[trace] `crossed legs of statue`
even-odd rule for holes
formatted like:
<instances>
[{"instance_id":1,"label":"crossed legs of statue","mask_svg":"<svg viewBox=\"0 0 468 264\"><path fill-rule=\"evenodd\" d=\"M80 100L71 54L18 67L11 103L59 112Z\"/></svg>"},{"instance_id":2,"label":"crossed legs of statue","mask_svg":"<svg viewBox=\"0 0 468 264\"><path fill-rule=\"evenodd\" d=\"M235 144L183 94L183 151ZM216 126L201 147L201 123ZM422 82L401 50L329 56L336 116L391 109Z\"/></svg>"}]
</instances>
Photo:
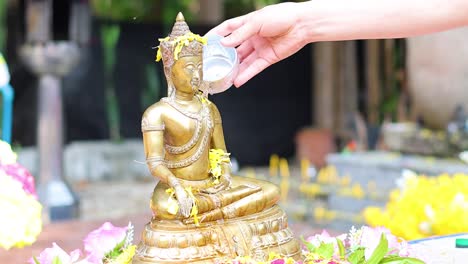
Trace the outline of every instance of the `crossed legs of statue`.
<instances>
[{"instance_id":1,"label":"crossed legs of statue","mask_svg":"<svg viewBox=\"0 0 468 264\"><path fill-rule=\"evenodd\" d=\"M215 194L209 194L199 193L195 195L199 212L198 213L198 218L200 222L207 222L225 219L230 219L249 215L260 212L275 205L278 201L280 196L279 190L274 184L264 181L253 179L234 176L232 179L232 187ZM194 222L193 217L185 218L179 215L172 215L168 213L168 203L169 195L166 193L167 185L161 183L155 188L151 202L151 207L155 218L159 220L182 220L186 225Z\"/></svg>"}]
</instances>

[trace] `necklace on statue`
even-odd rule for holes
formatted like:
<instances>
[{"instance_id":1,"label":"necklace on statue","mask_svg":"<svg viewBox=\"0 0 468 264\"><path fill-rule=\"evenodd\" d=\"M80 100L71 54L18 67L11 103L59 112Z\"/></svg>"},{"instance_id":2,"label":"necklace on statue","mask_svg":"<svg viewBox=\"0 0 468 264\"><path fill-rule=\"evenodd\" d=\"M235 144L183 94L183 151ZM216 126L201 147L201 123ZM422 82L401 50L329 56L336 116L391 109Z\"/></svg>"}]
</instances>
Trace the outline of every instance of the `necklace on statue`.
<instances>
[{"instance_id":1,"label":"necklace on statue","mask_svg":"<svg viewBox=\"0 0 468 264\"><path fill-rule=\"evenodd\" d=\"M200 110L197 112L193 112L189 111L182 107L180 103L178 103L174 96L164 98L161 100L167 103L180 113L187 117L200 121L203 117L203 113L205 112L205 108L207 108L200 98L199 97L195 95L195 96L198 100L200 102L201 106Z\"/></svg>"},{"instance_id":2,"label":"necklace on statue","mask_svg":"<svg viewBox=\"0 0 468 264\"><path fill-rule=\"evenodd\" d=\"M207 139L211 133L212 128L213 126L210 114L209 108L203 100L196 96L202 106L200 110L196 113L187 110L183 108L172 98L163 98L162 100L168 104L181 114L195 120L195 131L190 140L186 143L180 146L173 146L165 143L165 148L169 153L174 154L180 154L184 153L193 148L200 139L202 132L203 124L205 124L205 131L202 142L204 143L199 146L201 147L206 144ZM193 156L198 156L197 154Z\"/></svg>"}]
</instances>

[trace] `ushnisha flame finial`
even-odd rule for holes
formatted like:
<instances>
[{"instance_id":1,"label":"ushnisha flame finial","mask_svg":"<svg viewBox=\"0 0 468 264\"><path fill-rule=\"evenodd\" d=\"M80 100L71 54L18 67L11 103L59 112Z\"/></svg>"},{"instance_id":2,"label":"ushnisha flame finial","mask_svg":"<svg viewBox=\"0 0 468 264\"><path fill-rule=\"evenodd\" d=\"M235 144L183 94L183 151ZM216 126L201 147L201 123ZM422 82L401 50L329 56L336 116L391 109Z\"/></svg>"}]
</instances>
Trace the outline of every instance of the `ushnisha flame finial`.
<instances>
[{"instance_id":1,"label":"ushnisha flame finial","mask_svg":"<svg viewBox=\"0 0 468 264\"><path fill-rule=\"evenodd\" d=\"M185 21L185 19L182 13L183 12L179 12L176 17L176 21L178 22Z\"/></svg>"},{"instance_id":2,"label":"ushnisha flame finial","mask_svg":"<svg viewBox=\"0 0 468 264\"><path fill-rule=\"evenodd\" d=\"M176 20L171 32L167 38L159 39L160 43L157 53L156 61L163 59L164 67L171 67L175 60L176 60L180 57L202 55L203 46L207 42L206 38L200 36L191 32L184 18L183 14L179 12L176 18Z\"/></svg>"},{"instance_id":3,"label":"ushnisha flame finial","mask_svg":"<svg viewBox=\"0 0 468 264\"><path fill-rule=\"evenodd\" d=\"M181 12L179 12L171 32L166 38L159 39L160 43L157 50L156 61L163 60L164 71L168 84L168 95L172 94L173 90L173 86L170 74L173 65L180 57L191 56L202 56L203 46L207 43L207 39L191 32Z\"/></svg>"}]
</instances>

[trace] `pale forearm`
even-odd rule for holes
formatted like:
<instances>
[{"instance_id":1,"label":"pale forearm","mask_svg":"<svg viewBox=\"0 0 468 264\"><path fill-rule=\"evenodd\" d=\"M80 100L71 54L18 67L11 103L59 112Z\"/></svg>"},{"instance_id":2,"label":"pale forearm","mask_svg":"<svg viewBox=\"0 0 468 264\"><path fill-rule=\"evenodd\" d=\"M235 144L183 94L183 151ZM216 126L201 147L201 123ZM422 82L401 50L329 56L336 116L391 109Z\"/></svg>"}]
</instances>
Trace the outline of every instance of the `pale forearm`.
<instances>
[{"instance_id":1,"label":"pale forearm","mask_svg":"<svg viewBox=\"0 0 468 264\"><path fill-rule=\"evenodd\" d=\"M363 39L397 38L414 36L446 30L461 26L468 25L468 0L349 0L313 0L302 4L299 14L300 20L307 32L308 42Z\"/></svg>"}]
</instances>

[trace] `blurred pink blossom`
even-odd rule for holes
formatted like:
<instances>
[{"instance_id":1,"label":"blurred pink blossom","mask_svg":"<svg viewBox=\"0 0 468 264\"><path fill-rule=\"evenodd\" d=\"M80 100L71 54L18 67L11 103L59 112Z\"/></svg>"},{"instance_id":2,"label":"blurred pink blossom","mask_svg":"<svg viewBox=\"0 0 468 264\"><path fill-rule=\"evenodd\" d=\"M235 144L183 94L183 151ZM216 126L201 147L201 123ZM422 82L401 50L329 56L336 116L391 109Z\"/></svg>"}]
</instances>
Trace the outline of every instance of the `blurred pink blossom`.
<instances>
[{"instance_id":1,"label":"blurred pink blossom","mask_svg":"<svg viewBox=\"0 0 468 264\"><path fill-rule=\"evenodd\" d=\"M100 264L107 253L111 252L119 243L123 242L126 236L127 227L117 227L113 226L110 222L105 222L102 226L88 234L84 241L84 249L87 255L87 259L91 262L96 264Z\"/></svg>"},{"instance_id":2,"label":"blurred pink blossom","mask_svg":"<svg viewBox=\"0 0 468 264\"><path fill-rule=\"evenodd\" d=\"M79 249L73 251L69 254L67 253L55 243L54 242L51 248L47 248L41 252L39 256L35 259L41 264L52 264L54 259L58 258L62 264L92 264L85 260L79 261L78 260L80 257L81 253ZM29 261L30 264L35 264L35 260L31 259Z\"/></svg>"},{"instance_id":3,"label":"blurred pink blossom","mask_svg":"<svg viewBox=\"0 0 468 264\"><path fill-rule=\"evenodd\" d=\"M9 176L21 183L22 185L23 190L37 199L36 191L35 188L34 177L30 174L28 170L19 164L17 163L13 163L11 164L3 164L0 166L0 170L2 170Z\"/></svg>"},{"instance_id":4,"label":"blurred pink blossom","mask_svg":"<svg viewBox=\"0 0 468 264\"><path fill-rule=\"evenodd\" d=\"M278 259L271 261L270 264L285 264L285 263L284 259Z\"/></svg>"},{"instance_id":5,"label":"blurred pink blossom","mask_svg":"<svg viewBox=\"0 0 468 264\"><path fill-rule=\"evenodd\" d=\"M360 245L366 248L365 251L365 259L368 260L376 248L380 241L382 234L384 234L388 242L388 247L390 251L389 254L398 254L400 249L400 245L396 236L392 235L390 231L383 227L378 227L374 228L366 226L362 226L362 231Z\"/></svg>"}]
</instances>

